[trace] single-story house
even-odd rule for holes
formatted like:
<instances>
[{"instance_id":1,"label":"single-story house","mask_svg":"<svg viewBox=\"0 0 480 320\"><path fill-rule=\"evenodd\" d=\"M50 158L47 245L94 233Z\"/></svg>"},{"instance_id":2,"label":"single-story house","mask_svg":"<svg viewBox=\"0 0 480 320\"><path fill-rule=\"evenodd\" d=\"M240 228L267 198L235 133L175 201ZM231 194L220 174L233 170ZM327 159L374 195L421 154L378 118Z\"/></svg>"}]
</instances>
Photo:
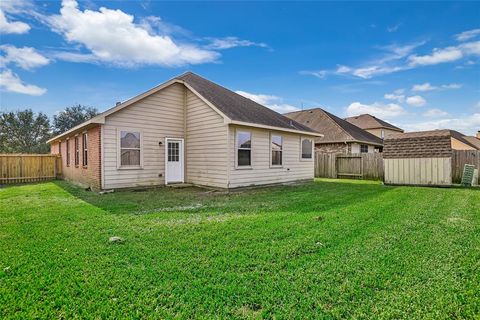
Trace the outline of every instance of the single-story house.
<instances>
[{"instance_id":1,"label":"single-story house","mask_svg":"<svg viewBox=\"0 0 480 320\"><path fill-rule=\"evenodd\" d=\"M323 137L319 137L315 138L315 149L325 153L342 153L346 154L359 153L370 153L382 151L383 146L383 141L374 135L336 116L320 108L314 108L312 109L287 113L284 115L312 129L323 133Z\"/></svg>"},{"instance_id":2,"label":"single-story house","mask_svg":"<svg viewBox=\"0 0 480 320\"><path fill-rule=\"evenodd\" d=\"M473 144L470 144L461 133L453 130L433 130L429 131L425 131L404 133L392 135L384 140L384 148L383 155L384 161L385 183L392 184L427 185L448 186L452 184L452 160L453 150L476 150Z\"/></svg>"},{"instance_id":3,"label":"single-story house","mask_svg":"<svg viewBox=\"0 0 480 320\"><path fill-rule=\"evenodd\" d=\"M362 115L345 118L345 120L364 130L365 130L374 135L382 139L386 138L393 134L403 133L404 130L389 123L383 120L369 114L362 114Z\"/></svg>"},{"instance_id":4,"label":"single-story house","mask_svg":"<svg viewBox=\"0 0 480 320\"><path fill-rule=\"evenodd\" d=\"M281 183L314 179L313 139L321 134L278 113L191 72L187 72L112 108L89 120L49 140L52 153L61 155L64 179L95 189L109 189L146 186L156 186L177 183L185 183L220 188L230 188Z\"/></svg>"}]
</instances>

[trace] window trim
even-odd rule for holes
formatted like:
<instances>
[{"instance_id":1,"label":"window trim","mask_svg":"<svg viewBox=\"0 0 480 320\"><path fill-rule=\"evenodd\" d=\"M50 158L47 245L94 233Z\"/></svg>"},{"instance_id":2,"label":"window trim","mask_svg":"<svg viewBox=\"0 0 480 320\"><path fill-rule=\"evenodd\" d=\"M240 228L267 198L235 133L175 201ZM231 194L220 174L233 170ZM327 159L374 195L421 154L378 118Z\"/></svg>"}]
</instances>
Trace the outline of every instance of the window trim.
<instances>
[{"instance_id":1,"label":"window trim","mask_svg":"<svg viewBox=\"0 0 480 320\"><path fill-rule=\"evenodd\" d=\"M83 132L82 135L82 166L85 168L89 167L88 166L88 134L87 132Z\"/></svg>"},{"instance_id":2,"label":"window trim","mask_svg":"<svg viewBox=\"0 0 480 320\"><path fill-rule=\"evenodd\" d=\"M314 160L315 154L315 143L313 138L306 137L304 136L300 136L300 153L299 155L300 161L310 162ZM311 142L312 147L311 150L311 155L313 155L309 158L303 158L303 154L302 150L303 146L303 140L310 140Z\"/></svg>"},{"instance_id":3,"label":"window trim","mask_svg":"<svg viewBox=\"0 0 480 320\"><path fill-rule=\"evenodd\" d=\"M234 151L235 155L235 169L238 170L246 170L253 169L253 132L249 130L247 130L236 128L235 131L235 135L234 140L235 138L235 143L234 147L235 147ZM239 151L238 144L238 133L249 133L250 135L250 140L251 144L250 149L250 165L238 165L238 149ZM249 150L246 148L242 148L242 150Z\"/></svg>"},{"instance_id":4,"label":"window trim","mask_svg":"<svg viewBox=\"0 0 480 320\"><path fill-rule=\"evenodd\" d=\"M269 163L270 168L283 168L284 160L283 156L284 150L284 136L280 134L278 134L274 132L270 132L269 147L270 160ZM272 144L273 136L277 136L281 138L282 143L281 148L281 163L280 165L276 165L272 164L273 158L273 154Z\"/></svg>"},{"instance_id":5,"label":"window trim","mask_svg":"<svg viewBox=\"0 0 480 320\"><path fill-rule=\"evenodd\" d=\"M368 144L360 144L359 147L359 152L362 153L369 153L369 148ZM366 152L362 152L362 146L366 146L367 150Z\"/></svg>"},{"instance_id":6,"label":"window trim","mask_svg":"<svg viewBox=\"0 0 480 320\"><path fill-rule=\"evenodd\" d=\"M74 164L76 168L78 168L80 163L80 158L79 160L80 154L79 136L77 133L74 138Z\"/></svg>"},{"instance_id":7,"label":"window trim","mask_svg":"<svg viewBox=\"0 0 480 320\"><path fill-rule=\"evenodd\" d=\"M61 139L58 143L59 149L59 154L61 158L62 156L62 142Z\"/></svg>"},{"instance_id":8,"label":"window trim","mask_svg":"<svg viewBox=\"0 0 480 320\"><path fill-rule=\"evenodd\" d=\"M70 143L70 138L67 138L66 141L66 166L69 167L70 167L71 161Z\"/></svg>"},{"instance_id":9,"label":"window trim","mask_svg":"<svg viewBox=\"0 0 480 320\"><path fill-rule=\"evenodd\" d=\"M144 167L144 153L143 130L137 128L123 127L118 127L117 130L117 170L136 170L143 169ZM131 132L136 132L140 133L140 165L121 165L121 133L122 131Z\"/></svg>"}]
</instances>

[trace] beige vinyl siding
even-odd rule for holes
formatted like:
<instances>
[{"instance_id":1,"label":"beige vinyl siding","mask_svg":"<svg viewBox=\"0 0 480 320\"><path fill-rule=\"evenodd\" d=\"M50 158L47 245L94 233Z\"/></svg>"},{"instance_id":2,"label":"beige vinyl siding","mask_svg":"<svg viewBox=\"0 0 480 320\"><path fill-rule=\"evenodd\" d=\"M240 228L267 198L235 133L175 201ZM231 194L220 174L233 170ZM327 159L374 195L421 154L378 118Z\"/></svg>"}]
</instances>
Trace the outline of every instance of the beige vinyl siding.
<instances>
[{"instance_id":1,"label":"beige vinyl siding","mask_svg":"<svg viewBox=\"0 0 480 320\"><path fill-rule=\"evenodd\" d=\"M103 148L104 189L143 186L163 185L165 174L165 137L184 138L184 101L185 89L183 85L174 84L166 88L106 117L103 132ZM118 143L117 139L118 131L128 129L142 131L143 169L118 169ZM163 143L160 147L159 141Z\"/></svg>"},{"instance_id":2,"label":"beige vinyl siding","mask_svg":"<svg viewBox=\"0 0 480 320\"><path fill-rule=\"evenodd\" d=\"M310 160L300 160L300 135L296 134L257 128L245 127L231 125L229 129L229 152L231 156L229 162L229 177L230 181L229 186L231 188L256 185L271 184L310 179L314 179L314 163L313 158ZM237 129L243 131L248 131L252 133L252 164L251 169L236 168L236 151L235 138ZM270 166L271 157L270 134L272 133L283 136L283 164L281 168L273 167Z\"/></svg>"},{"instance_id":3,"label":"beige vinyl siding","mask_svg":"<svg viewBox=\"0 0 480 320\"><path fill-rule=\"evenodd\" d=\"M422 185L435 185L446 186L451 185L452 181L451 176L452 169L451 164L451 158L402 158L400 159L384 159L385 183L389 184Z\"/></svg>"},{"instance_id":4,"label":"beige vinyl siding","mask_svg":"<svg viewBox=\"0 0 480 320\"><path fill-rule=\"evenodd\" d=\"M361 153L360 150L360 145L363 143L352 143L351 146L351 153L353 154L357 153ZM374 153L375 151L375 146L366 144L368 145L368 153Z\"/></svg>"},{"instance_id":5,"label":"beige vinyl siding","mask_svg":"<svg viewBox=\"0 0 480 320\"><path fill-rule=\"evenodd\" d=\"M224 123L224 119L204 102L189 90L187 92L187 119L186 123L187 127L186 150L186 178L187 182L199 185L227 188L227 143L228 125Z\"/></svg>"}]
</instances>

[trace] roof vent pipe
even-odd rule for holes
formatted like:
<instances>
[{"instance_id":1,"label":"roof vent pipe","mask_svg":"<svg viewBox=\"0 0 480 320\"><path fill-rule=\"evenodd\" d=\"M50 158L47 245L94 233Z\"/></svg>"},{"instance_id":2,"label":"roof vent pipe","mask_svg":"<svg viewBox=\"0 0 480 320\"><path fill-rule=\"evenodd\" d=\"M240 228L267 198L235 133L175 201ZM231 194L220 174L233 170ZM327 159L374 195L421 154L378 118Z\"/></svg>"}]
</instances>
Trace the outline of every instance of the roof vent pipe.
<instances>
[{"instance_id":1,"label":"roof vent pipe","mask_svg":"<svg viewBox=\"0 0 480 320\"><path fill-rule=\"evenodd\" d=\"M476 136L479 140L480 138L480 130L478 131L477 132Z\"/></svg>"},{"instance_id":2,"label":"roof vent pipe","mask_svg":"<svg viewBox=\"0 0 480 320\"><path fill-rule=\"evenodd\" d=\"M116 106L120 105L122 103L118 101L117 103L116 101Z\"/></svg>"}]
</instances>

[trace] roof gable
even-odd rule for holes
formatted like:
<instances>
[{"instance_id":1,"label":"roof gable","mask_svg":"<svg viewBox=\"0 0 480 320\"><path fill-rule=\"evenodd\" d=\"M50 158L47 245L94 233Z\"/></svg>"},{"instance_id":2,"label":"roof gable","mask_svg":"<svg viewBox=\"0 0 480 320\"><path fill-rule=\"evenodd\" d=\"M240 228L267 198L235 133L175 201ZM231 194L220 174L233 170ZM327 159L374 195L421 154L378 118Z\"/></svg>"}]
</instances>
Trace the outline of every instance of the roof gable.
<instances>
[{"instance_id":1,"label":"roof gable","mask_svg":"<svg viewBox=\"0 0 480 320\"><path fill-rule=\"evenodd\" d=\"M312 109L284 114L288 117L303 124L308 126L317 131L324 133L324 137L316 139L316 143L349 142L363 142L375 145L383 145L382 139L326 111L320 108Z\"/></svg>"},{"instance_id":2,"label":"roof gable","mask_svg":"<svg viewBox=\"0 0 480 320\"><path fill-rule=\"evenodd\" d=\"M63 133L54 137L47 141L49 143L83 129L87 126L95 124L103 124L107 116L131 105L175 83L179 83L183 84L218 113L225 118L226 122L236 121L242 124L306 134L317 136L321 136L321 134L274 111L236 93L210 81L191 72L189 72L169 80L151 89L105 111L91 119L86 121Z\"/></svg>"},{"instance_id":3,"label":"roof gable","mask_svg":"<svg viewBox=\"0 0 480 320\"><path fill-rule=\"evenodd\" d=\"M192 88L231 120L263 125L292 130L296 130L310 132L316 132L310 128L292 120L262 105L208 80L193 73L189 72L176 78L177 79L183 81Z\"/></svg>"},{"instance_id":4,"label":"roof gable","mask_svg":"<svg viewBox=\"0 0 480 320\"><path fill-rule=\"evenodd\" d=\"M358 116L350 117L345 118L345 120L363 129L369 129L382 128L403 132L403 129L402 129L391 124L383 120L369 114L363 114Z\"/></svg>"}]
</instances>

